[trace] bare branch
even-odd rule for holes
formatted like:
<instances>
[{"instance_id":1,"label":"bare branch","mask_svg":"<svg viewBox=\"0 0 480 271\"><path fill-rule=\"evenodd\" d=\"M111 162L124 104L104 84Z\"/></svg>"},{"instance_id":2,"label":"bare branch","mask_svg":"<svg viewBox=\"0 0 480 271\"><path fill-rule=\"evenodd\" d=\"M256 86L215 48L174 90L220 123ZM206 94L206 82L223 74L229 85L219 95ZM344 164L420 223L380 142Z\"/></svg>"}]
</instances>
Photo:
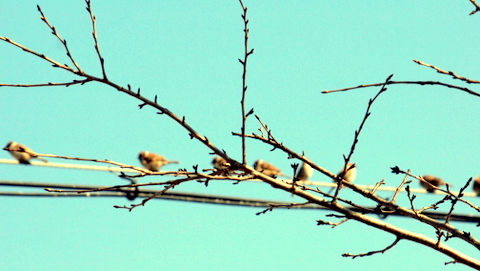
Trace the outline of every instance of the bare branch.
<instances>
[{"instance_id":1,"label":"bare branch","mask_svg":"<svg viewBox=\"0 0 480 271\"><path fill-rule=\"evenodd\" d=\"M390 81L386 84L388 85L395 84L407 84L428 85L439 85L444 86L450 88L457 89L468 93L472 95L480 97L480 93L478 93L474 91L464 87L461 87L441 82L435 81ZM385 83L376 83L372 84L365 84L357 86L333 90L325 90L321 92L323 93L328 93L344 91L355 89L370 87L374 87L383 85Z\"/></svg>"},{"instance_id":2,"label":"bare branch","mask_svg":"<svg viewBox=\"0 0 480 271\"><path fill-rule=\"evenodd\" d=\"M55 67L61 68L67 71L71 72L75 74L80 75L79 72L74 70L66 65L61 64L49 58L42 54L36 52L27 48L24 46L9 39L10 38L0 36L0 40L2 40L11 44L27 52L43 59L53 64L52 66Z\"/></svg>"},{"instance_id":3,"label":"bare branch","mask_svg":"<svg viewBox=\"0 0 480 271\"><path fill-rule=\"evenodd\" d=\"M416 176L408 172L405 172L396 166L391 168L392 169L392 173L397 174L402 173L414 178L422 182L426 182L433 189L449 195L454 198L466 204L477 211L480 212L480 207L477 206L464 199L448 190L448 191L437 187L425 181L422 176Z\"/></svg>"},{"instance_id":4,"label":"bare branch","mask_svg":"<svg viewBox=\"0 0 480 271\"><path fill-rule=\"evenodd\" d=\"M310 204L310 202L306 202L304 203L293 203L285 204L271 203L270 202L269 207L262 211L256 213L256 215L259 215L264 214L268 212L273 211L273 209L280 208L284 208L288 209L295 208L299 208Z\"/></svg>"},{"instance_id":5,"label":"bare branch","mask_svg":"<svg viewBox=\"0 0 480 271\"><path fill-rule=\"evenodd\" d=\"M480 82L480 81L469 79L468 78L456 75L453 71L448 71L448 72L429 64L425 63L421 61L417 60L414 59L413 61L418 64L421 65L434 69L439 73L443 74L450 75L455 79L460 79L458 80L464 81L468 83L479 84Z\"/></svg>"},{"instance_id":6,"label":"bare branch","mask_svg":"<svg viewBox=\"0 0 480 271\"><path fill-rule=\"evenodd\" d=\"M101 54L97 36L96 25L96 18L93 13L91 6L91 1L89 0L85 0L86 4L87 4L87 8L86 8L90 16L90 17L92 24L92 34L94 41L94 46L100 61L103 77L104 80L107 80L107 77L105 69L105 61Z\"/></svg>"},{"instance_id":7,"label":"bare branch","mask_svg":"<svg viewBox=\"0 0 480 271\"><path fill-rule=\"evenodd\" d=\"M331 228L334 228L340 225L349 220L348 218L345 218L340 221L335 223L330 221L318 220L317 221L317 225L329 225L333 227Z\"/></svg>"},{"instance_id":8,"label":"bare branch","mask_svg":"<svg viewBox=\"0 0 480 271\"><path fill-rule=\"evenodd\" d=\"M376 100L379 96L381 94L387 90L386 85L390 80L393 76L393 74L389 75L391 76L388 76L378 93L371 99L369 100L367 108L363 119L358 129L359 130L356 130L354 135L354 139L351 146L349 154L346 157L344 154L344 167L342 172L347 172L347 167L354 152L356 147L356 145L358 142L358 138L367 120L370 115L371 114L370 109L372 105ZM337 175L337 187L335 191L333 201L337 198L338 194L342 187L342 183L347 182L344 180L340 181L340 177L339 179Z\"/></svg>"},{"instance_id":9,"label":"bare branch","mask_svg":"<svg viewBox=\"0 0 480 271\"><path fill-rule=\"evenodd\" d=\"M356 254L352 254L348 253L342 254L343 257L350 257L353 259L355 259L357 257L361 257L370 256L375 254L382 253L382 254L396 245L402 238L401 238L397 236L394 242L388 246L384 249L375 251L371 251L367 253Z\"/></svg>"},{"instance_id":10,"label":"bare branch","mask_svg":"<svg viewBox=\"0 0 480 271\"><path fill-rule=\"evenodd\" d=\"M69 57L71 61L77 69L78 74L83 74L83 72L79 66L73 58L73 57L67 45L67 41L61 37L57 31L56 31L55 27L50 24L47 19L40 7L41 6L37 5L37 8L41 15L41 18L47 25L52 31L52 34L56 36L65 48L67 56Z\"/></svg>"},{"instance_id":11,"label":"bare branch","mask_svg":"<svg viewBox=\"0 0 480 271\"><path fill-rule=\"evenodd\" d=\"M72 82L60 83L54 83L50 82L42 84L1 84L0 82L0 87L40 87L59 86L63 86L67 87L73 85L80 84L82 85L92 80L88 79L85 79L83 80L73 80Z\"/></svg>"},{"instance_id":12,"label":"bare branch","mask_svg":"<svg viewBox=\"0 0 480 271\"><path fill-rule=\"evenodd\" d=\"M241 0L239 0L243 11L242 17L244 24L244 59L239 61L243 65L242 84L242 96L241 100L242 122L241 132L242 136L241 138L242 142L242 163L247 165L246 146L246 140L245 138L247 117L253 113L253 108L246 114L245 106L245 102L247 87L246 81L247 73L247 64L249 55L253 53L253 48L250 52L248 48L249 34L249 30L248 25L249 21L247 18L247 6L246 8Z\"/></svg>"},{"instance_id":13,"label":"bare branch","mask_svg":"<svg viewBox=\"0 0 480 271\"><path fill-rule=\"evenodd\" d=\"M469 15L472 15L479 11L480 11L480 7L476 2L475 0L469 0L475 7L476 9L472 11Z\"/></svg>"},{"instance_id":14,"label":"bare branch","mask_svg":"<svg viewBox=\"0 0 480 271\"><path fill-rule=\"evenodd\" d=\"M402 182L397 188L395 192L393 197L392 198L391 203L395 203L398 195L404 185L409 183L411 182L407 182L408 176L409 175L405 175L404 180L403 178ZM409 170L406 172L410 173L410 170Z\"/></svg>"}]
</instances>

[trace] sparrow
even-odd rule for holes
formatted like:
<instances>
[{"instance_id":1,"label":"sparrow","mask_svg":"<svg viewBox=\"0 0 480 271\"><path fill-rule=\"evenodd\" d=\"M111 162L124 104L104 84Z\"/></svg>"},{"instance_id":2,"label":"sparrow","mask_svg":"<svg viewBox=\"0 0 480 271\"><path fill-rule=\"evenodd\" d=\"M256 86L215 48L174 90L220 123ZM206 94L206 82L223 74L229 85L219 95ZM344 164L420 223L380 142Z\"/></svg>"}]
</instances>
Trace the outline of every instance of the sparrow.
<instances>
[{"instance_id":1,"label":"sparrow","mask_svg":"<svg viewBox=\"0 0 480 271\"><path fill-rule=\"evenodd\" d=\"M170 164L177 164L180 162L176 161L171 161L160 155L146 151L141 151L143 152L140 152L138 157L143 167L151 171L159 171L160 168L165 165Z\"/></svg>"},{"instance_id":2,"label":"sparrow","mask_svg":"<svg viewBox=\"0 0 480 271\"><path fill-rule=\"evenodd\" d=\"M44 159L40 157L32 150L26 146L13 141L11 141L2 149L8 151L19 163L24 164L30 164L30 159L35 158L47 163L47 160Z\"/></svg>"},{"instance_id":3,"label":"sparrow","mask_svg":"<svg viewBox=\"0 0 480 271\"><path fill-rule=\"evenodd\" d=\"M474 192L478 195L476 196L480 195L480 176L478 176L474 181L473 186L473 188Z\"/></svg>"},{"instance_id":4,"label":"sparrow","mask_svg":"<svg viewBox=\"0 0 480 271\"><path fill-rule=\"evenodd\" d=\"M309 179L312 175L314 171L312 167L310 165L306 163L302 163L302 165L299 170L296 176L300 181L305 181Z\"/></svg>"},{"instance_id":5,"label":"sparrow","mask_svg":"<svg viewBox=\"0 0 480 271\"><path fill-rule=\"evenodd\" d=\"M437 187L447 184L447 183L442 180L441 178L430 175L423 175L422 178L429 183ZM420 180L420 185L426 189L428 193L434 193L434 189L429 185L421 181Z\"/></svg>"},{"instance_id":6,"label":"sparrow","mask_svg":"<svg viewBox=\"0 0 480 271\"><path fill-rule=\"evenodd\" d=\"M344 174L344 169L340 170L340 172L336 175L338 176L346 181L351 183L352 182L355 180L357 172L356 165L355 163L348 163L346 167L347 172L345 173Z\"/></svg>"},{"instance_id":7,"label":"sparrow","mask_svg":"<svg viewBox=\"0 0 480 271\"><path fill-rule=\"evenodd\" d=\"M223 158L219 156L216 156L212 161L212 163L215 169L222 170L228 169L230 167L230 163L229 163Z\"/></svg>"},{"instance_id":8,"label":"sparrow","mask_svg":"<svg viewBox=\"0 0 480 271\"><path fill-rule=\"evenodd\" d=\"M276 176L280 176L289 177L289 176L282 173L279 168L276 167L269 163L268 163L261 159L260 159L256 161L253 166L255 170L261 172L266 175L272 177Z\"/></svg>"}]
</instances>

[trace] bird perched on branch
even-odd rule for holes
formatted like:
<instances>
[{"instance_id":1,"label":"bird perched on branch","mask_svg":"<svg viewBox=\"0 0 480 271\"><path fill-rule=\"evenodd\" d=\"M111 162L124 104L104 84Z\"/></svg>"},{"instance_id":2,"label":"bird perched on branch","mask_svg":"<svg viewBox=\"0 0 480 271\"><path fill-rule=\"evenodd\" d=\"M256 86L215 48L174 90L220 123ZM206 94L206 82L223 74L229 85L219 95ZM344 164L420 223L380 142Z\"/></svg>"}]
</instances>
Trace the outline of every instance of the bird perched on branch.
<instances>
[{"instance_id":1,"label":"bird perched on branch","mask_svg":"<svg viewBox=\"0 0 480 271\"><path fill-rule=\"evenodd\" d=\"M435 176L429 175L424 175L420 177L422 177L427 183L421 181L420 182L421 186L425 188L429 193L434 193L434 189L435 190L432 186L428 185L430 184L436 186L437 187L447 184L447 183L440 178Z\"/></svg>"},{"instance_id":2,"label":"bird perched on branch","mask_svg":"<svg viewBox=\"0 0 480 271\"><path fill-rule=\"evenodd\" d=\"M313 169L310 165L306 163L302 163L302 165L299 170L296 176L299 180L304 181L308 180L313 174L314 170Z\"/></svg>"},{"instance_id":3,"label":"bird perched on branch","mask_svg":"<svg viewBox=\"0 0 480 271\"><path fill-rule=\"evenodd\" d=\"M261 159L260 159L256 161L253 166L255 170L261 172L266 175L271 177L278 176L282 176L290 178L289 176L282 173L280 169L276 167L269 163L268 163Z\"/></svg>"},{"instance_id":4,"label":"bird perched on branch","mask_svg":"<svg viewBox=\"0 0 480 271\"><path fill-rule=\"evenodd\" d=\"M344 169L341 169L339 173L336 175L338 176L346 181L351 183L352 182L355 180L357 172L357 168L355 163L348 163L346 167L346 173L344 173Z\"/></svg>"},{"instance_id":5,"label":"bird perched on branch","mask_svg":"<svg viewBox=\"0 0 480 271\"><path fill-rule=\"evenodd\" d=\"M231 165L223 158L219 156L216 156L212 161L212 163L215 169L222 170L228 169Z\"/></svg>"},{"instance_id":6,"label":"bird perched on branch","mask_svg":"<svg viewBox=\"0 0 480 271\"><path fill-rule=\"evenodd\" d=\"M146 151L142 151L144 152L140 152L138 157L142 165L147 169L151 171L159 171L162 166L169 164L177 164L180 162L176 161L171 161L160 155Z\"/></svg>"},{"instance_id":7,"label":"bird perched on branch","mask_svg":"<svg viewBox=\"0 0 480 271\"><path fill-rule=\"evenodd\" d=\"M480 194L480 176L477 176L475 180L474 179L473 188L474 191L477 195L478 197Z\"/></svg>"},{"instance_id":8,"label":"bird perched on branch","mask_svg":"<svg viewBox=\"0 0 480 271\"><path fill-rule=\"evenodd\" d=\"M40 157L32 150L26 146L13 141L7 144L3 149L4 150L8 151L14 158L18 160L19 163L24 164L30 164L30 159L35 158L47 163L48 161Z\"/></svg>"}]
</instances>

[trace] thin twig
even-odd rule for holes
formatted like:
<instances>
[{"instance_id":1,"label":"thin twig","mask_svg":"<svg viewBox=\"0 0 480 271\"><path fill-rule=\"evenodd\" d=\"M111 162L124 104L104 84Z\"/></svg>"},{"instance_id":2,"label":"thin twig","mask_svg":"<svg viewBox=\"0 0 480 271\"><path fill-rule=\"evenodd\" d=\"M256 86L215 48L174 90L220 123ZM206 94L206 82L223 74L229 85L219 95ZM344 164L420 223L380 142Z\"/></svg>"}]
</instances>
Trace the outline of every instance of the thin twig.
<instances>
[{"instance_id":1,"label":"thin twig","mask_svg":"<svg viewBox=\"0 0 480 271\"><path fill-rule=\"evenodd\" d=\"M409 175L405 175L403 180L402 181L402 182L397 188L395 191L395 192L392 198L391 203L395 203L399 193L404 185L410 182L407 182L408 176ZM409 173L410 173L410 170L406 171Z\"/></svg>"},{"instance_id":2,"label":"thin twig","mask_svg":"<svg viewBox=\"0 0 480 271\"><path fill-rule=\"evenodd\" d=\"M37 8L41 15L41 18L47 25L52 31L52 34L56 36L65 48L67 56L69 57L71 61L77 69L78 74L83 74L83 72L82 70L76 62L73 57L67 45L67 41L61 37L59 33L56 30L54 26L49 23L46 17L41 9L39 5L37 5Z\"/></svg>"},{"instance_id":3,"label":"thin twig","mask_svg":"<svg viewBox=\"0 0 480 271\"><path fill-rule=\"evenodd\" d=\"M269 207L262 211L256 213L256 215L259 215L264 214L268 212L273 211L273 209L280 208L284 208L288 209L295 208L300 208L307 205L311 204L310 202L307 202L303 203L295 203L283 204L273 203L269 204Z\"/></svg>"},{"instance_id":4,"label":"thin twig","mask_svg":"<svg viewBox=\"0 0 480 271\"><path fill-rule=\"evenodd\" d=\"M418 64L421 65L428 67L429 67L435 70L439 73L443 74L450 75L455 79L460 79L458 80L464 81L468 83L479 84L480 82L480 81L469 79L465 77L460 76L456 74L452 71L448 71L448 72L437 67L423 62L418 60L416 60L414 59L413 61Z\"/></svg>"},{"instance_id":5,"label":"thin twig","mask_svg":"<svg viewBox=\"0 0 480 271\"><path fill-rule=\"evenodd\" d=\"M374 187L371 189L371 193L374 194L380 186L384 185L385 184L386 184L383 178L381 181L376 183Z\"/></svg>"},{"instance_id":6,"label":"thin twig","mask_svg":"<svg viewBox=\"0 0 480 271\"><path fill-rule=\"evenodd\" d=\"M318 220L316 220L318 226L319 225L329 225L333 227L331 228L334 228L344 223L350 219L347 218L345 218L341 220L340 221L335 223L330 221Z\"/></svg>"},{"instance_id":7,"label":"thin twig","mask_svg":"<svg viewBox=\"0 0 480 271\"><path fill-rule=\"evenodd\" d=\"M478 93L474 91L467 88L453 85L441 82L435 81L390 81L386 84L388 85L395 84L407 84L428 85L439 85L444 86L450 88L457 89L479 97L480 97L480 93ZM345 91L369 87L374 87L381 86L385 83L375 83L373 84L365 84L353 87L331 90L325 90L321 92L323 93L329 93Z\"/></svg>"},{"instance_id":8,"label":"thin twig","mask_svg":"<svg viewBox=\"0 0 480 271\"><path fill-rule=\"evenodd\" d=\"M241 132L242 134L242 163L247 165L246 144L245 134L246 132L246 121L249 115L253 112L253 108L247 115L245 108L245 102L247 87L246 81L247 75L247 65L248 57L253 53L254 49L249 50L248 46L249 36L249 29L248 25L249 21L247 18L247 6L246 8L241 0L239 0L243 11L242 17L244 24L244 60L239 59L239 62L243 65L242 84L242 96L241 100L242 122Z\"/></svg>"},{"instance_id":9,"label":"thin twig","mask_svg":"<svg viewBox=\"0 0 480 271\"><path fill-rule=\"evenodd\" d=\"M350 257L353 259L355 259L357 257L361 257L370 256L375 254L382 253L382 254L396 245L402 238L398 236L397 236L395 240L392 244L381 250L373 251L366 253L357 254L353 254L347 253L341 255L344 257Z\"/></svg>"},{"instance_id":10,"label":"thin twig","mask_svg":"<svg viewBox=\"0 0 480 271\"><path fill-rule=\"evenodd\" d=\"M63 86L67 87L73 85L80 84L82 85L92 80L88 79L85 79L83 80L73 80L72 82L60 83L54 83L50 82L41 84L4 84L0 83L0 87L40 87L59 86Z\"/></svg>"},{"instance_id":11,"label":"thin twig","mask_svg":"<svg viewBox=\"0 0 480 271\"><path fill-rule=\"evenodd\" d=\"M105 61L101 54L100 47L98 42L96 26L96 18L94 14L93 13L91 6L91 1L89 0L85 0L86 4L87 4L87 8L86 8L90 16L90 17L92 24L92 34L94 41L94 46L100 61L103 77L104 80L107 80L107 77L105 69Z\"/></svg>"},{"instance_id":12,"label":"thin twig","mask_svg":"<svg viewBox=\"0 0 480 271\"><path fill-rule=\"evenodd\" d=\"M472 15L479 11L480 11L480 7L476 2L475 0L469 0L475 7L476 9L472 11L469 15Z\"/></svg>"},{"instance_id":13,"label":"thin twig","mask_svg":"<svg viewBox=\"0 0 480 271\"><path fill-rule=\"evenodd\" d=\"M0 36L0 40L2 40L11 44L27 52L43 59L53 64L52 66L55 67L61 68L67 71L71 72L75 74L80 75L78 71L73 70L73 69L66 65L60 64L61 63L55 61L44 55L27 48L21 44L17 43L10 39L9 38Z\"/></svg>"},{"instance_id":14,"label":"thin twig","mask_svg":"<svg viewBox=\"0 0 480 271\"><path fill-rule=\"evenodd\" d=\"M390 168L392 169L392 173L397 174L401 174L399 173L405 174L418 180L422 182L424 182L428 183L431 188L435 190L451 196L456 199L466 204L477 211L480 212L480 207L477 206L466 200L465 200L458 195L456 195L450 191L445 190L435 186L425 181L422 176L416 176L408 172L402 170L397 166Z\"/></svg>"},{"instance_id":15,"label":"thin twig","mask_svg":"<svg viewBox=\"0 0 480 271\"><path fill-rule=\"evenodd\" d=\"M415 215L417 219L419 218L419 214L416 210L414 206L413 200L414 201L416 197L417 196L413 194L413 196L410 192L409 186L406 186L407 195L410 203L411 209Z\"/></svg>"},{"instance_id":16,"label":"thin twig","mask_svg":"<svg viewBox=\"0 0 480 271\"><path fill-rule=\"evenodd\" d=\"M361 122L359 128L355 131L354 138L354 139L351 146L349 154L347 156L343 155L344 161L344 165L343 172L347 172L348 168L347 169L348 165L357 145L359 136L368 118L371 114L370 110L372 105L376 100L379 96L381 94L387 90L386 85L390 80L393 76L393 74L389 75L391 76L388 76L378 93L375 96L369 100L367 108L364 117ZM333 201L337 198L338 194L342 187L342 183L347 181L343 180L343 176L341 176L342 178L341 180L337 175L337 187L335 191Z\"/></svg>"}]
</instances>

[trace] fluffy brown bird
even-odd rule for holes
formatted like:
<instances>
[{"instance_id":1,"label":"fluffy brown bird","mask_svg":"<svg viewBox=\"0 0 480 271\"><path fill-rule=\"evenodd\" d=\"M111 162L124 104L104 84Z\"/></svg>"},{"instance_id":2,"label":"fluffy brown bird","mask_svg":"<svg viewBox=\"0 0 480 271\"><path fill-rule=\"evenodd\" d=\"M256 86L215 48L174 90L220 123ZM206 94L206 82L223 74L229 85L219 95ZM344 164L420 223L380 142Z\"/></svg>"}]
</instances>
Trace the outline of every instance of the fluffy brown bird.
<instances>
[{"instance_id":1,"label":"fluffy brown bird","mask_svg":"<svg viewBox=\"0 0 480 271\"><path fill-rule=\"evenodd\" d=\"M223 158L219 156L216 156L212 161L212 163L215 169L222 170L224 170L230 167L230 164Z\"/></svg>"},{"instance_id":2,"label":"fluffy brown bird","mask_svg":"<svg viewBox=\"0 0 480 271\"><path fill-rule=\"evenodd\" d=\"M355 163L348 163L346 167L346 173L344 173L344 169L341 169L339 173L337 175L342 178L346 181L351 183L352 182L355 180L357 173L357 168Z\"/></svg>"},{"instance_id":3,"label":"fluffy brown bird","mask_svg":"<svg viewBox=\"0 0 480 271\"><path fill-rule=\"evenodd\" d=\"M476 196L480 196L480 176L477 176L475 180L474 179L473 188L474 192L478 195Z\"/></svg>"},{"instance_id":4,"label":"fluffy brown bird","mask_svg":"<svg viewBox=\"0 0 480 271\"><path fill-rule=\"evenodd\" d=\"M169 164L177 164L180 162L176 161L171 161L160 155L146 151L142 151L144 152L140 152L138 157L142 165L147 169L151 171L159 171L162 166Z\"/></svg>"},{"instance_id":5,"label":"fluffy brown bird","mask_svg":"<svg viewBox=\"0 0 480 271\"><path fill-rule=\"evenodd\" d=\"M421 176L426 182L437 187L447 184L447 183L440 178L435 176L429 175L424 175L422 176ZM428 184L421 181L420 182L421 186L425 188L429 193L434 193L434 190L436 190L429 185Z\"/></svg>"},{"instance_id":6,"label":"fluffy brown bird","mask_svg":"<svg viewBox=\"0 0 480 271\"><path fill-rule=\"evenodd\" d=\"M303 163L299 170L296 176L299 180L304 181L308 180L313 174L314 170L313 169L309 164Z\"/></svg>"},{"instance_id":7,"label":"fluffy brown bird","mask_svg":"<svg viewBox=\"0 0 480 271\"><path fill-rule=\"evenodd\" d=\"M280 169L276 167L269 163L268 163L261 159L260 159L256 161L253 166L255 170L259 171L268 176L272 177L277 176L281 176L288 177L290 176L286 175L280 171Z\"/></svg>"},{"instance_id":8,"label":"fluffy brown bird","mask_svg":"<svg viewBox=\"0 0 480 271\"><path fill-rule=\"evenodd\" d=\"M48 161L40 157L32 150L26 146L13 141L7 144L3 149L4 150L8 151L14 158L18 160L19 163L24 164L30 164L30 159L35 158L40 160L44 162Z\"/></svg>"}]
</instances>

